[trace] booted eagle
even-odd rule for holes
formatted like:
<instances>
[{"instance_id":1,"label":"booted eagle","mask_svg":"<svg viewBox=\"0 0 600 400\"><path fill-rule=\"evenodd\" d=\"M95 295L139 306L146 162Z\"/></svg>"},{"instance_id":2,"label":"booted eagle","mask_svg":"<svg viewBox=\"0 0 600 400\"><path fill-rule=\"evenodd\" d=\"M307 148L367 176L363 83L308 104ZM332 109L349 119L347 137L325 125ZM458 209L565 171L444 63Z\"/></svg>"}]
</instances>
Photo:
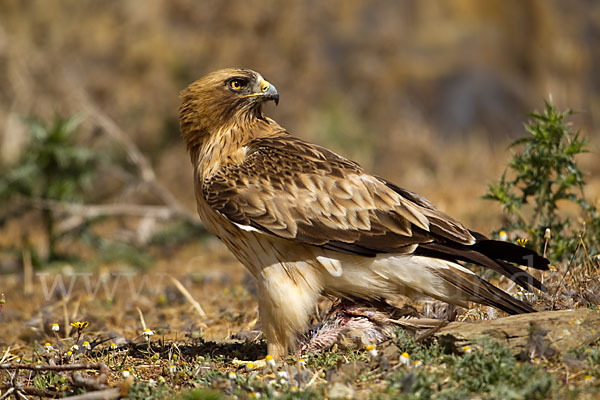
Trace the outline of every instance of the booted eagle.
<instances>
[{"instance_id":1,"label":"booted eagle","mask_svg":"<svg viewBox=\"0 0 600 400\"><path fill-rule=\"evenodd\" d=\"M179 114L181 134L187 145L193 166L196 201L199 214L207 229L220 238L257 280L259 311L270 354L274 357L283 357L295 346L298 335L306 330L314 307L321 294L351 299L382 300L399 295L414 296L423 295L465 307L471 302L492 306L511 314L534 312L533 308L477 276L461 263L473 263L492 269L508 277L524 288L546 290L540 282L516 265L525 265L543 270L548 269L548 261L531 250L506 242L491 240L466 228L459 222L435 208L429 201L382 178L368 173L360 165L325 148L294 137L275 121L262 113L262 104L267 101L279 102L279 92L257 72L245 69L223 69L207 75L182 90Z\"/></svg>"}]
</instances>

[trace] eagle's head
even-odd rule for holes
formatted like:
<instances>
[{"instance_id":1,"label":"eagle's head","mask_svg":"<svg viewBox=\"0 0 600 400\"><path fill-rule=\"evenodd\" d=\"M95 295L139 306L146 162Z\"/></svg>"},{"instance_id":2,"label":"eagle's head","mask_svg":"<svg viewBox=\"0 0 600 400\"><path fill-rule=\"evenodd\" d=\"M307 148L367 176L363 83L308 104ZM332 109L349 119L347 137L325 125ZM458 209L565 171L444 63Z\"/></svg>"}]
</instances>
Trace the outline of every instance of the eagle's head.
<instances>
[{"instance_id":1,"label":"eagle's head","mask_svg":"<svg viewBox=\"0 0 600 400\"><path fill-rule=\"evenodd\" d=\"M228 68L216 71L209 74L192 83L180 93L182 101L179 111L181 133L188 145L201 142L210 134L226 125L233 123L238 123L242 124L253 118L262 118L262 104L266 101L272 100L277 104L279 100L279 95L276 88L268 82L257 72L247 69Z\"/></svg>"}]
</instances>

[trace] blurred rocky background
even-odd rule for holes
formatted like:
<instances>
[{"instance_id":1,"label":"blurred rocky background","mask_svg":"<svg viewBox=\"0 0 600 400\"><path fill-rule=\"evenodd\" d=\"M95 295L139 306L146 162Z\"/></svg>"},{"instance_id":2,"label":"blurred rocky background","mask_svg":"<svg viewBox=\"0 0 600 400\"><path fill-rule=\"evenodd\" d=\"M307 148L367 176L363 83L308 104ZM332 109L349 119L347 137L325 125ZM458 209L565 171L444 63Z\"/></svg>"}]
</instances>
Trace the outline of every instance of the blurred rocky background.
<instances>
[{"instance_id":1,"label":"blurred rocky background","mask_svg":"<svg viewBox=\"0 0 600 400\"><path fill-rule=\"evenodd\" d=\"M282 98L278 107L268 106L266 112L297 136L328 146L405 187L423 193L440 207L482 230L496 228L500 210L479 199L489 182L501 173L508 158L508 141L524 133L522 125L530 111L543 108L543 101L550 96L558 107L580 111L571 120L584 135L597 139L600 122L600 1L510 0L300 1L90 0L4 0L0 4L0 160L5 172L18 160L30 139L29 128L22 118L34 116L50 122L55 116L83 116L78 142L117 158L136 147L155 173L160 186L193 215L195 209L191 166L177 130L178 92L194 80L215 69L234 66L256 69L277 87ZM594 144L589 158L581 161L590 174L591 195L599 195L596 182L600 169ZM98 177L94 190L105 194L120 185ZM142 201L152 205L157 192Z\"/></svg>"}]
</instances>

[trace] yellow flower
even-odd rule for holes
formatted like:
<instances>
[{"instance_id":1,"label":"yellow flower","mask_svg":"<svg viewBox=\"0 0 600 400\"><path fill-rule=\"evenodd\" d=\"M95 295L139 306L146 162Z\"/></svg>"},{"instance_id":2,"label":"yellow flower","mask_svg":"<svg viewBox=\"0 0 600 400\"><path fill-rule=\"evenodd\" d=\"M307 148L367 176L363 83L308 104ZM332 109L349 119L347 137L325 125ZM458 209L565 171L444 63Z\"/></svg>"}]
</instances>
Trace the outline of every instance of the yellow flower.
<instances>
[{"instance_id":1,"label":"yellow flower","mask_svg":"<svg viewBox=\"0 0 600 400\"><path fill-rule=\"evenodd\" d=\"M463 351L467 354L471 353L472 352L472 348L470 346L466 345L463 347Z\"/></svg>"},{"instance_id":2,"label":"yellow flower","mask_svg":"<svg viewBox=\"0 0 600 400\"><path fill-rule=\"evenodd\" d=\"M254 364L252 362L247 362L245 365L245 369L248 371L252 371L250 370L254 369Z\"/></svg>"},{"instance_id":3,"label":"yellow flower","mask_svg":"<svg viewBox=\"0 0 600 400\"><path fill-rule=\"evenodd\" d=\"M115 344L114 342L110 344L110 348L113 350L115 350L117 347L116 342Z\"/></svg>"},{"instance_id":4,"label":"yellow flower","mask_svg":"<svg viewBox=\"0 0 600 400\"><path fill-rule=\"evenodd\" d=\"M89 322L85 321L78 321L76 322L71 322L71 324L70 325L74 327L78 330L80 331L86 328L89 324Z\"/></svg>"},{"instance_id":5,"label":"yellow flower","mask_svg":"<svg viewBox=\"0 0 600 400\"><path fill-rule=\"evenodd\" d=\"M507 233L503 230L501 231L500 231L498 235L499 235L499 240L503 241L507 241Z\"/></svg>"},{"instance_id":6,"label":"yellow flower","mask_svg":"<svg viewBox=\"0 0 600 400\"><path fill-rule=\"evenodd\" d=\"M414 367L418 367L422 366L422 361L418 360L416 361L414 361L413 364Z\"/></svg>"},{"instance_id":7,"label":"yellow flower","mask_svg":"<svg viewBox=\"0 0 600 400\"><path fill-rule=\"evenodd\" d=\"M524 246L528 243L528 239L526 238L518 238L517 241L518 245L523 246Z\"/></svg>"},{"instance_id":8,"label":"yellow flower","mask_svg":"<svg viewBox=\"0 0 600 400\"><path fill-rule=\"evenodd\" d=\"M84 341L83 346L83 348L87 350L91 350L91 346L89 342L90 341Z\"/></svg>"}]
</instances>

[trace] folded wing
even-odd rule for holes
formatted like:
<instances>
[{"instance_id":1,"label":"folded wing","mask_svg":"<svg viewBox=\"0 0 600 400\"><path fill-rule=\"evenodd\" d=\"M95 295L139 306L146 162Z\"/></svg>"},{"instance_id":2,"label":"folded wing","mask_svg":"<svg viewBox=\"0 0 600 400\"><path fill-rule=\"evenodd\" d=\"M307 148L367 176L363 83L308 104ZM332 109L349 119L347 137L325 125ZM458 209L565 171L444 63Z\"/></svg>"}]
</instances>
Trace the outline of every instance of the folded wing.
<instances>
[{"instance_id":1,"label":"folded wing","mask_svg":"<svg viewBox=\"0 0 600 400\"><path fill-rule=\"evenodd\" d=\"M371 257L379 253L417 254L454 261L472 262L495 270L509 277L525 288L545 289L540 282L513 264L526 265L540 269L547 269L548 261L530 250L508 243L489 240L482 235L468 230L458 222L438 210L422 197L366 172L357 164L320 147L289 136L255 139L246 146L246 156L242 163L225 164L216 174L202 182L202 195L212 208L243 229L260 231L265 234L341 252Z\"/></svg>"}]
</instances>

